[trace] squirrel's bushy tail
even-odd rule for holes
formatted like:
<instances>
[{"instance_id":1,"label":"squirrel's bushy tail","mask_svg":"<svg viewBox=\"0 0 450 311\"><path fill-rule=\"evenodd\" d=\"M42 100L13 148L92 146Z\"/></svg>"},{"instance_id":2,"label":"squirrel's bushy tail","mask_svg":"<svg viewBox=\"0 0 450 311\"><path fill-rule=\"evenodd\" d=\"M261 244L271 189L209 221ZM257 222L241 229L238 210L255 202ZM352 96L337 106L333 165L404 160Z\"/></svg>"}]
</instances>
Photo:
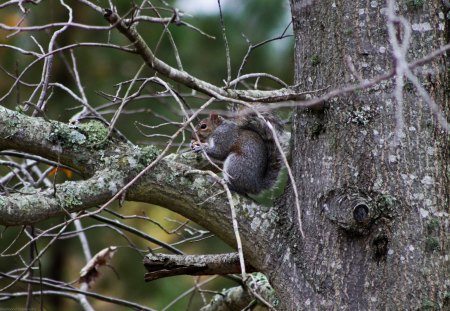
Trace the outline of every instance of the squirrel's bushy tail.
<instances>
[{"instance_id":1,"label":"squirrel's bushy tail","mask_svg":"<svg viewBox=\"0 0 450 311\"><path fill-rule=\"evenodd\" d=\"M241 111L237 119L241 127L258 133L263 140L267 150L267 166L263 181L262 189L269 189L273 187L277 180L278 176L283 164L281 153L282 151L278 149L272 132L266 122L270 122L279 140L283 134L283 126L281 120L274 114L268 110L260 107L257 108L258 114L255 110L248 108ZM264 118L263 120L260 116Z\"/></svg>"}]
</instances>

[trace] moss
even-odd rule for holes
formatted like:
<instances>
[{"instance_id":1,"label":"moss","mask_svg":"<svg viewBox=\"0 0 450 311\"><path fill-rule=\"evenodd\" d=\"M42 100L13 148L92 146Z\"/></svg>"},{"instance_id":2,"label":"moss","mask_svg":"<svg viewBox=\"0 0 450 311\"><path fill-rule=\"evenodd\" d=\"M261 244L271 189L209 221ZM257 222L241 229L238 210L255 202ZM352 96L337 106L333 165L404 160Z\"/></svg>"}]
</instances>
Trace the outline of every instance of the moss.
<instances>
[{"instance_id":1,"label":"moss","mask_svg":"<svg viewBox=\"0 0 450 311\"><path fill-rule=\"evenodd\" d=\"M154 161L161 151L159 149L152 145L148 145L150 146L145 146L140 148L140 152L139 161L142 165L147 166L153 161Z\"/></svg>"},{"instance_id":2,"label":"moss","mask_svg":"<svg viewBox=\"0 0 450 311\"><path fill-rule=\"evenodd\" d=\"M444 291L443 298L443 303L444 307L450 306L450 291L446 291L445 293Z\"/></svg>"},{"instance_id":3,"label":"moss","mask_svg":"<svg viewBox=\"0 0 450 311\"><path fill-rule=\"evenodd\" d=\"M80 199L75 186L71 187L66 187L63 189L63 193L60 201L60 205L64 208L69 208L82 205L82 200ZM66 182L69 183L75 183L73 182Z\"/></svg>"},{"instance_id":4,"label":"moss","mask_svg":"<svg viewBox=\"0 0 450 311\"><path fill-rule=\"evenodd\" d=\"M354 32L353 28L347 28L346 29L345 28L343 32L345 35L349 35L353 34L353 30Z\"/></svg>"},{"instance_id":5,"label":"moss","mask_svg":"<svg viewBox=\"0 0 450 311\"><path fill-rule=\"evenodd\" d=\"M396 199L392 196L388 194L382 194L378 199L378 205L381 207L391 208L395 205L396 201Z\"/></svg>"},{"instance_id":6,"label":"moss","mask_svg":"<svg viewBox=\"0 0 450 311\"><path fill-rule=\"evenodd\" d=\"M94 120L86 123L82 123L77 126L78 130L82 133L86 135L88 140L86 144L98 147L96 148L104 147L108 141L108 137L109 129L102 122Z\"/></svg>"},{"instance_id":7,"label":"moss","mask_svg":"<svg viewBox=\"0 0 450 311\"><path fill-rule=\"evenodd\" d=\"M320 134L325 132L325 128L323 123L319 122L314 122L314 123L311 127L311 137L314 138L320 135Z\"/></svg>"},{"instance_id":8,"label":"moss","mask_svg":"<svg viewBox=\"0 0 450 311\"><path fill-rule=\"evenodd\" d=\"M86 142L86 136L79 132L75 130L71 129L65 125L55 121L51 121L51 130L48 139L50 142L58 144L64 144L81 145Z\"/></svg>"},{"instance_id":9,"label":"moss","mask_svg":"<svg viewBox=\"0 0 450 311\"><path fill-rule=\"evenodd\" d=\"M439 239L435 237L428 237L425 241L425 251L429 253L432 253L436 251L440 250L439 241Z\"/></svg>"},{"instance_id":10,"label":"moss","mask_svg":"<svg viewBox=\"0 0 450 311\"><path fill-rule=\"evenodd\" d=\"M423 301L421 307L419 310L435 310L436 306L434 302L430 300L426 299L424 300Z\"/></svg>"},{"instance_id":11,"label":"moss","mask_svg":"<svg viewBox=\"0 0 450 311\"><path fill-rule=\"evenodd\" d=\"M406 7L410 10L418 10L422 8L424 4L424 0L405 0Z\"/></svg>"},{"instance_id":12,"label":"moss","mask_svg":"<svg viewBox=\"0 0 450 311\"><path fill-rule=\"evenodd\" d=\"M252 274L252 277L248 284L250 288L254 289L257 292L261 294L266 299L274 306L278 306L280 303L279 299L277 298L275 290L273 289L265 275L259 272L257 272Z\"/></svg>"},{"instance_id":13,"label":"moss","mask_svg":"<svg viewBox=\"0 0 450 311\"><path fill-rule=\"evenodd\" d=\"M408 80L408 81L405 82L403 88L405 92L412 92L414 90L414 86L413 83Z\"/></svg>"},{"instance_id":14,"label":"moss","mask_svg":"<svg viewBox=\"0 0 450 311\"><path fill-rule=\"evenodd\" d=\"M376 205L378 211L382 214L389 217L392 217L396 210L396 207L399 203L397 199L389 194L385 193L382 193L376 197L376 201L375 205Z\"/></svg>"},{"instance_id":15,"label":"moss","mask_svg":"<svg viewBox=\"0 0 450 311\"><path fill-rule=\"evenodd\" d=\"M432 234L437 232L438 231L440 226L440 222L438 218L436 217L434 217L426 223L426 227L428 234Z\"/></svg>"},{"instance_id":16,"label":"moss","mask_svg":"<svg viewBox=\"0 0 450 311\"><path fill-rule=\"evenodd\" d=\"M311 57L311 65L314 66L314 67L319 65L320 63L320 59L319 55L315 54Z\"/></svg>"},{"instance_id":17,"label":"moss","mask_svg":"<svg viewBox=\"0 0 450 311\"><path fill-rule=\"evenodd\" d=\"M22 105L18 105L16 106L15 107L15 111L21 114L25 114L26 110L25 112L25 107Z\"/></svg>"}]
</instances>

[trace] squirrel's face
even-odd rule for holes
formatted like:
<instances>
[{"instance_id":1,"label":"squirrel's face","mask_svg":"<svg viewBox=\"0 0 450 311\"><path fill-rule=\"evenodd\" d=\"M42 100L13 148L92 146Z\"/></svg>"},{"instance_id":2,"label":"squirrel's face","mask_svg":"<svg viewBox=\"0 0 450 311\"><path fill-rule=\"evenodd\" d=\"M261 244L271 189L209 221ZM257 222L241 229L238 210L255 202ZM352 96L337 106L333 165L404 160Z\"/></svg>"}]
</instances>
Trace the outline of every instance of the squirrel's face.
<instances>
[{"instance_id":1,"label":"squirrel's face","mask_svg":"<svg viewBox=\"0 0 450 311\"><path fill-rule=\"evenodd\" d=\"M209 121L208 123L208 119L204 119L197 125L191 139L195 141L197 141L197 136L200 141L200 142L204 143L209 136L212 132L213 130L211 127Z\"/></svg>"},{"instance_id":2,"label":"squirrel's face","mask_svg":"<svg viewBox=\"0 0 450 311\"><path fill-rule=\"evenodd\" d=\"M192 134L192 138L190 138L194 141L197 141L197 136L199 139L203 144L214 131L222 122L222 118L215 113L211 113L210 117L202 120L200 122L195 128L195 132Z\"/></svg>"}]
</instances>

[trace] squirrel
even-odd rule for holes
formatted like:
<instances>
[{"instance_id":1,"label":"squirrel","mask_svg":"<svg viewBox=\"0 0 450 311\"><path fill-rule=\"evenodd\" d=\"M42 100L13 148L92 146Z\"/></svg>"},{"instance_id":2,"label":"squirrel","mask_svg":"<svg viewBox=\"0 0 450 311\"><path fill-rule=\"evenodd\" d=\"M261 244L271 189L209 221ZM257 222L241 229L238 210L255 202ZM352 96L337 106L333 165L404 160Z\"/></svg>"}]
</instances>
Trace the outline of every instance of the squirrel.
<instances>
[{"instance_id":1,"label":"squirrel","mask_svg":"<svg viewBox=\"0 0 450 311\"><path fill-rule=\"evenodd\" d=\"M265 120L261 119L254 110L245 109L235 117L226 119L213 112L196 126L192 138L191 149L197 153L204 151L212 160L224 161L223 166L224 178L230 190L244 195L251 194L258 194L264 190L272 188L276 182L282 165L282 157L276 145L272 132L265 121L270 122L277 135L283 132L281 121L274 115L266 111L259 111Z\"/></svg>"}]
</instances>

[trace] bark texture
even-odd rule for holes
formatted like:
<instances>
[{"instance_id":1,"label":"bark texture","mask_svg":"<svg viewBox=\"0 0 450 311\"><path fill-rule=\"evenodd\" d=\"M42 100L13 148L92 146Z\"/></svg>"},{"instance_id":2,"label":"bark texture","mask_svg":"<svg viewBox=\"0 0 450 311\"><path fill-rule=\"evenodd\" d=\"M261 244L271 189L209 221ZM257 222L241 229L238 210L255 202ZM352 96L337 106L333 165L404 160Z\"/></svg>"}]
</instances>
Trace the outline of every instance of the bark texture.
<instances>
[{"instance_id":1,"label":"bark texture","mask_svg":"<svg viewBox=\"0 0 450 311\"><path fill-rule=\"evenodd\" d=\"M292 165L298 182L303 218L304 241L296 230L285 224L283 251L279 256L285 259L279 269L271 275L273 283L288 310L398 310L403 309L414 310L423 308L442 309L449 308L450 277L449 244L449 137L437 124L428 106L416 93L410 83L405 85L404 110L405 123L399 146L393 146L396 123L393 90L394 84L391 79L365 91L331 101L328 108L322 111L296 111L293 117ZM390 71L392 61L386 28L385 3L381 1L307 1L292 0L291 5L296 45L296 81L302 89L313 89L357 83L344 59L349 56L356 70L364 80ZM398 13L408 19L412 25L413 33L409 55L410 60L422 57L446 43L445 10L440 1L429 1L414 5L400 1ZM448 86L446 57L440 57L415 71L424 86L448 117ZM282 218L287 222L295 222L293 195L289 191L278 205L287 207Z\"/></svg>"}]
</instances>

